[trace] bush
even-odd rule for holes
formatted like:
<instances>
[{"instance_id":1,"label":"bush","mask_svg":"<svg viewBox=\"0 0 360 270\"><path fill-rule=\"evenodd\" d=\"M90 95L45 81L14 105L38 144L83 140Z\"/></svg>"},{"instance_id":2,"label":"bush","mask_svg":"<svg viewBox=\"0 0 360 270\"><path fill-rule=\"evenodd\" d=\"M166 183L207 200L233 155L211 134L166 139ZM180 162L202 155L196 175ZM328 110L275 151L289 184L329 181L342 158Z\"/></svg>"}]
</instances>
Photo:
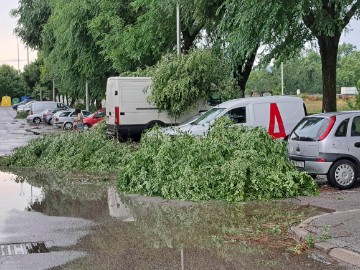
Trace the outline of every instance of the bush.
<instances>
[{"instance_id":1,"label":"bush","mask_svg":"<svg viewBox=\"0 0 360 270\"><path fill-rule=\"evenodd\" d=\"M144 137L140 144L139 149L130 156L128 162L122 169L119 178L119 188L125 192L138 193L153 196L159 196L170 199L177 199L193 201L212 200L223 200L231 202L242 201L276 199L304 195L317 195L317 186L313 179L305 173L297 170L287 158L285 142L272 139L264 129L259 128L250 129L243 126L235 126L228 120L219 120L206 137L192 137L185 134L180 136L172 137L152 130L151 135Z\"/></svg>"}]
</instances>

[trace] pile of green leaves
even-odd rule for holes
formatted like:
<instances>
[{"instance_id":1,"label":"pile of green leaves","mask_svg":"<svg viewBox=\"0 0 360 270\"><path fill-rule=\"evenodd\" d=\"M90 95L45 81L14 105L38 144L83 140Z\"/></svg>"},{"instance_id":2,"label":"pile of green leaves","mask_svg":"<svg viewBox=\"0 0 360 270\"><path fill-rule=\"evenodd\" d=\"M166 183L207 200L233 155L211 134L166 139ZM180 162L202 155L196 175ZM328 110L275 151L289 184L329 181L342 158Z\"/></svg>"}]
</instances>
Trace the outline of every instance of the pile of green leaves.
<instances>
[{"instance_id":1,"label":"pile of green leaves","mask_svg":"<svg viewBox=\"0 0 360 270\"><path fill-rule=\"evenodd\" d=\"M171 137L159 131L153 131L141 141L139 149L130 156L127 164L122 167L119 177L119 187L121 191L162 197L170 199L176 199L192 201L213 200L223 200L231 202L244 201L276 199L304 195L317 195L317 184L306 173L300 172L291 164L287 157L285 142L277 140L273 140L263 128L250 129L243 126L234 126L230 120L224 119L216 123L206 137L192 137L185 134L180 136Z\"/></svg>"},{"instance_id":2,"label":"pile of green leaves","mask_svg":"<svg viewBox=\"0 0 360 270\"><path fill-rule=\"evenodd\" d=\"M98 172L119 170L122 162L126 162L126 158L131 150L131 147L127 144L120 144L116 141L112 140L107 140L104 131L104 123L83 132L71 131L58 134L47 135L41 138L31 141L28 145L18 148L12 156L3 161L7 167L11 165L25 167L40 167L54 169L61 169L82 172L80 171Z\"/></svg>"}]
</instances>

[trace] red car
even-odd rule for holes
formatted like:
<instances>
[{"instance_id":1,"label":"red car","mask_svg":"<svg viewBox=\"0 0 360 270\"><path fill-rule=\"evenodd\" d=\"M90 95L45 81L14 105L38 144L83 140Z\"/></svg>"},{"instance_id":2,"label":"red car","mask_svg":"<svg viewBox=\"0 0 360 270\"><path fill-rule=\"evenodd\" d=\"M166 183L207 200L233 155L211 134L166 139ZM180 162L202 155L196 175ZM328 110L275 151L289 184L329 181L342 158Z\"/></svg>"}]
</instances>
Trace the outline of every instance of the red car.
<instances>
[{"instance_id":1,"label":"red car","mask_svg":"<svg viewBox=\"0 0 360 270\"><path fill-rule=\"evenodd\" d=\"M106 113L106 109L104 108L103 108L83 119L83 121L85 128L89 128L100 121L105 117Z\"/></svg>"}]
</instances>

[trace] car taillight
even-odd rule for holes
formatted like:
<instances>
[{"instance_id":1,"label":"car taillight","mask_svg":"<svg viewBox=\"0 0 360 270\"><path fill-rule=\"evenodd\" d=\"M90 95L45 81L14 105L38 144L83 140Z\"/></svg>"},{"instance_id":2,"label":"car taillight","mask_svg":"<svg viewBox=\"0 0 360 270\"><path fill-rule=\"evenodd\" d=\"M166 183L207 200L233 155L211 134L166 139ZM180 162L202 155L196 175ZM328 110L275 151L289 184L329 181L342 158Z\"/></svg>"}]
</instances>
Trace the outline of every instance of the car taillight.
<instances>
[{"instance_id":1,"label":"car taillight","mask_svg":"<svg viewBox=\"0 0 360 270\"><path fill-rule=\"evenodd\" d=\"M336 120L336 116L331 116L329 120L328 124L324 132L320 137L319 139L320 141L325 139L328 135L334 125L334 124Z\"/></svg>"},{"instance_id":2,"label":"car taillight","mask_svg":"<svg viewBox=\"0 0 360 270\"><path fill-rule=\"evenodd\" d=\"M118 106L116 106L115 109L115 125L119 125L120 123L120 111Z\"/></svg>"},{"instance_id":3,"label":"car taillight","mask_svg":"<svg viewBox=\"0 0 360 270\"><path fill-rule=\"evenodd\" d=\"M58 122L59 120L59 118L55 118L55 122Z\"/></svg>"}]
</instances>

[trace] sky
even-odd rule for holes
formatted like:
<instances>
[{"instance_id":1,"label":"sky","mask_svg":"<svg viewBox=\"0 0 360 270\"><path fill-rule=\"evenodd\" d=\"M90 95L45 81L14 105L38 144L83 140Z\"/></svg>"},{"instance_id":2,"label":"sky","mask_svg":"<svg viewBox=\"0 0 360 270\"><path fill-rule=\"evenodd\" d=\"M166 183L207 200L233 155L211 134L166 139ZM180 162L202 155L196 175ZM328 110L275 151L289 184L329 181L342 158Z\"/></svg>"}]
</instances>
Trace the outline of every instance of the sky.
<instances>
[{"instance_id":1,"label":"sky","mask_svg":"<svg viewBox=\"0 0 360 270\"><path fill-rule=\"evenodd\" d=\"M18 7L18 0L0 0L0 64L7 64L11 65L16 69L22 70L24 66L28 61L28 54L29 56L29 63L35 60L37 55L36 51L29 50L29 54L27 53L27 49L25 45L21 43L21 40L16 37L14 33L14 30L16 26L16 18L12 18L10 15L10 10ZM360 49L360 21L351 20L349 28L351 30L347 33L343 33L342 37L340 42L350 43L356 46L359 51Z\"/></svg>"}]
</instances>

